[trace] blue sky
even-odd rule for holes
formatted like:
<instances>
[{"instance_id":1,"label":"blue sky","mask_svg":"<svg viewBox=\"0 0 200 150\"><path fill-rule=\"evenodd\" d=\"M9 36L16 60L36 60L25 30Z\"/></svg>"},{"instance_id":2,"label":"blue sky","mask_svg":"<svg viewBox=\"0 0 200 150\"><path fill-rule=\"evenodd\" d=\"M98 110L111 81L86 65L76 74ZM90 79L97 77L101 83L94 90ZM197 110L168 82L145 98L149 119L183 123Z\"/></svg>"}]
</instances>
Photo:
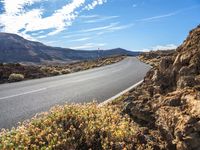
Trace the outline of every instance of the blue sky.
<instances>
[{"instance_id":1,"label":"blue sky","mask_svg":"<svg viewBox=\"0 0 200 150\"><path fill-rule=\"evenodd\" d=\"M103 49L109 49L119 47L134 51L140 50L144 51L152 49L167 49L174 48L181 44L188 34L190 30L200 24L200 0L15 0L0 0L0 31L3 32L15 33L29 39L39 41L52 46L65 47L69 48L93 50L98 48Z\"/></svg>"}]
</instances>

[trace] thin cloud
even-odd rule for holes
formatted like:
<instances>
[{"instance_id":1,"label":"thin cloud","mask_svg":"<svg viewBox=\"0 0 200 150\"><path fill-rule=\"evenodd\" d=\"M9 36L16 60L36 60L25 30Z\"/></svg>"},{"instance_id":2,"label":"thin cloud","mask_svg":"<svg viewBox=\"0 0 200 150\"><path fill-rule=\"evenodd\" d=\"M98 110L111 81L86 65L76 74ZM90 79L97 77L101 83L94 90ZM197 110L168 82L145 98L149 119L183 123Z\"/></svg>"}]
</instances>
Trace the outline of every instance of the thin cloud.
<instances>
[{"instance_id":1,"label":"thin cloud","mask_svg":"<svg viewBox=\"0 0 200 150\"><path fill-rule=\"evenodd\" d=\"M165 45L158 45L153 47L152 50L165 50L176 49L178 46L174 44L169 44Z\"/></svg>"},{"instance_id":2,"label":"thin cloud","mask_svg":"<svg viewBox=\"0 0 200 150\"><path fill-rule=\"evenodd\" d=\"M81 50L82 49L94 49L92 48L97 49L101 47L103 47L108 44L104 43L86 43L86 44L79 46L74 46L73 48L73 46L69 48L73 49L77 49Z\"/></svg>"},{"instance_id":3,"label":"thin cloud","mask_svg":"<svg viewBox=\"0 0 200 150\"><path fill-rule=\"evenodd\" d=\"M168 44L164 45L157 45L150 48L142 49L138 51L147 52L148 52L152 50L154 51L157 50L169 50L176 49L178 46L174 44Z\"/></svg>"},{"instance_id":4,"label":"thin cloud","mask_svg":"<svg viewBox=\"0 0 200 150\"><path fill-rule=\"evenodd\" d=\"M37 36L38 39L42 39L47 37L47 35L40 35L42 36Z\"/></svg>"},{"instance_id":5,"label":"thin cloud","mask_svg":"<svg viewBox=\"0 0 200 150\"><path fill-rule=\"evenodd\" d=\"M169 17L174 16L180 13L193 9L198 8L200 5L194 5L196 6L192 6L187 8L182 9L169 13L161 15L153 16L154 17L149 17L137 20L138 21L148 21L159 20L160 19Z\"/></svg>"},{"instance_id":6,"label":"thin cloud","mask_svg":"<svg viewBox=\"0 0 200 150\"><path fill-rule=\"evenodd\" d=\"M116 26L114 27L109 29L109 31L114 31L126 29L131 27L135 25L133 24L126 24L128 25L124 25Z\"/></svg>"},{"instance_id":7,"label":"thin cloud","mask_svg":"<svg viewBox=\"0 0 200 150\"><path fill-rule=\"evenodd\" d=\"M122 25L114 26L110 28L108 28L104 30L101 30L103 31L96 33L99 35L101 35L107 33L114 32L120 30L122 30L130 28L134 26L134 24L130 23L132 24Z\"/></svg>"},{"instance_id":8,"label":"thin cloud","mask_svg":"<svg viewBox=\"0 0 200 150\"><path fill-rule=\"evenodd\" d=\"M66 35L61 36L66 39L77 37L84 37L82 36L86 37L84 36L90 36L90 34L86 33L82 33L76 34L70 33Z\"/></svg>"},{"instance_id":9,"label":"thin cloud","mask_svg":"<svg viewBox=\"0 0 200 150\"><path fill-rule=\"evenodd\" d=\"M78 31L78 32L82 33L95 32L99 32L96 34L100 34L98 35L103 34L109 32L114 32L114 31L126 29L131 27L135 24L120 25L119 26L119 22L115 22L117 23L110 23L109 25L105 26L95 27L97 28L86 29Z\"/></svg>"},{"instance_id":10,"label":"thin cloud","mask_svg":"<svg viewBox=\"0 0 200 150\"><path fill-rule=\"evenodd\" d=\"M110 25L98 27L89 29L81 30L79 31L84 33L85 32L90 32L99 31L107 29L114 27L120 23L111 23Z\"/></svg>"},{"instance_id":11,"label":"thin cloud","mask_svg":"<svg viewBox=\"0 0 200 150\"><path fill-rule=\"evenodd\" d=\"M71 40L68 42L78 42L85 41L93 38L90 37L99 37L97 36L102 35L107 33L114 32L119 30L123 30L131 27L135 24L119 25L119 23L112 23L106 26L102 26L94 28L81 30L77 31L73 33L73 32L66 34L68 35L63 35L62 38L68 39L72 39L72 38L75 40Z\"/></svg>"},{"instance_id":12,"label":"thin cloud","mask_svg":"<svg viewBox=\"0 0 200 150\"><path fill-rule=\"evenodd\" d=\"M159 19L173 16L177 14L175 11L174 13L172 13L161 15L151 17L138 20L139 21L148 21L155 20Z\"/></svg>"},{"instance_id":13,"label":"thin cloud","mask_svg":"<svg viewBox=\"0 0 200 150\"><path fill-rule=\"evenodd\" d=\"M73 32L67 34L62 36L62 37L67 39L76 38L76 37L81 39L83 39L79 37L83 37L84 40L85 38L86 37L91 36L95 37L93 36L98 35L96 36L101 35L108 33L113 32L120 30L123 30L131 27L135 25L133 24L120 25L119 22L115 22L117 23L110 23L110 24L105 26L101 26L94 28L86 29Z\"/></svg>"},{"instance_id":14,"label":"thin cloud","mask_svg":"<svg viewBox=\"0 0 200 150\"><path fill-rule=\"evenodd\" d=\"M118 16L104 16L106 17L101 16L96 19L84 21L84 23L95 23L105 21L115 19L120 17Z\"/></svg>"},{"instance_id":15,"label":"thin cloud","mask_svg":"<svg viewBox=\"0 0 200 150\"><path fill-rule=\"evenodd\" d=\"M137 7L137 4L133 4L132 7L135 8Z\"/></svg>"},{"instance_id":16,"label":"thin cloud","mask_svg":"<svg viewBox=\"0 0 200 150\"><path fill-rule=\"evenodd\" d=\"M98 15L82 15L78 17L81 18L87 19L96 18L100 16Z\"/></svg>"},{"instance_id":17,"label":"thin cloud","mask_svg":"<svg viewBox=\"0 0 200 150\"><path fill-rule=\"evenodd\" d=\"M86 38L82 38L71 40L71 42L77 42L86 41L92 38L90 37L84 37Z\"/></svg>"}]
</instances>

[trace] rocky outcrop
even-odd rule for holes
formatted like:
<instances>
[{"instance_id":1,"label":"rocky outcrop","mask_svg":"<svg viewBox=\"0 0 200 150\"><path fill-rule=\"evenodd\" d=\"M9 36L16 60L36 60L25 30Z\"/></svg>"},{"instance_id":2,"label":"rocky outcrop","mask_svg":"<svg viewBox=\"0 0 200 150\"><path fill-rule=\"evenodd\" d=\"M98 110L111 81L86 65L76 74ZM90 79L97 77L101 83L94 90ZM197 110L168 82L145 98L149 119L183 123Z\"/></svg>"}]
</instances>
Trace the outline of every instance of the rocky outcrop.
<instances>
[{"instance_id":1,"label":"rocky outcrop","mask_svg":"<svg viewBox=\"0 0 200 150\"><path fill-rule=\"evenodd\" d=\"M158 51L153 51L142 53L139 57L139 59L153 66L158 66L161 58L163 58L171 56L175 53L175 50L164 50L166 51L156 50Z\"/></svg>"},{"instance_id":2,"label":"rocky outcrop","mask_svg":"<svg viewBox=\"0 0 200 150\"><path fill-rule=\"evenodd\" d=\"M200 149L200 78L200 25L196 29L192 30L186 40L177 49L174 53L168 53L168 55L155 55L148 56L153 52L140 56L141 60L154 65L154 66L147 74L142 85L130 92L128 100L124 100L124 112L130 115L132 118L138 125L140 129L146 128L147 132L142 132L142 136L152 136L158 140L151 141L151 147L155 146L159 149L170 149L193 150ZM155 137L155 133L157 133Z\"/></svg>"}]
</instances>

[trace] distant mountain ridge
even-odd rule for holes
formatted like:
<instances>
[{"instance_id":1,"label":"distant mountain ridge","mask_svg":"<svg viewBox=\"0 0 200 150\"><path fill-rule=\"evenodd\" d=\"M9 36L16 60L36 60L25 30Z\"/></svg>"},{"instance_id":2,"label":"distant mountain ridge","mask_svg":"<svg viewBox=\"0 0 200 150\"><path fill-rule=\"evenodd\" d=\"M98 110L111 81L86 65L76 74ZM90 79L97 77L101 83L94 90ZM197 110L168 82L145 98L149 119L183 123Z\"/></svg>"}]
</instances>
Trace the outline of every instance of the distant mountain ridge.
<instances>
[{"instance_id":1,"label":"distant mountain ridge","mask_svg":"<svg viewBox=\"0 0 200 150\"><path fill-rule=\"evenodd\" d=\"M75 50L67 48L53 47L45 45L39 42L36 42L27 40L20 36L15 34L5 33L0 33L0 62L11 63L28 62L33 63L54 62L68 62L84 60L95 59L101 57L106 57L114 55L123 55L136 56L140 53L138 52L133 52L129 51L119 48L108 50L100 50L102 51L96 50L92 51L86 50Z\"/></svg>"}]
</instances>

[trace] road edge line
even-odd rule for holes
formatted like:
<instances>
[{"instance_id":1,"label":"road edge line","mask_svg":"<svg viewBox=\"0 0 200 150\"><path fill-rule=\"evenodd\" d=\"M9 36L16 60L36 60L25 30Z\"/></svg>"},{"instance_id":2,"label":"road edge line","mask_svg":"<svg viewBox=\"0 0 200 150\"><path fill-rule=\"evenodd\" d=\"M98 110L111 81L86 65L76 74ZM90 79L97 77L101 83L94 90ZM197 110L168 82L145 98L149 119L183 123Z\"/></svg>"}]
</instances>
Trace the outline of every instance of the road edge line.
<instances>
[{"instance_id":1,"label":"road edge line","mask_svg":"<svg viewBox=\"0 0 200 150\"><path fill-rule=\"evenodd\" d=\"M142 80L140 81L128 88L119 93L112 97L99 104L99 106L103 106L111 102L117 98L121 96L131 90L142 84L144 80Z\"/></svg>"}]
</instances>

